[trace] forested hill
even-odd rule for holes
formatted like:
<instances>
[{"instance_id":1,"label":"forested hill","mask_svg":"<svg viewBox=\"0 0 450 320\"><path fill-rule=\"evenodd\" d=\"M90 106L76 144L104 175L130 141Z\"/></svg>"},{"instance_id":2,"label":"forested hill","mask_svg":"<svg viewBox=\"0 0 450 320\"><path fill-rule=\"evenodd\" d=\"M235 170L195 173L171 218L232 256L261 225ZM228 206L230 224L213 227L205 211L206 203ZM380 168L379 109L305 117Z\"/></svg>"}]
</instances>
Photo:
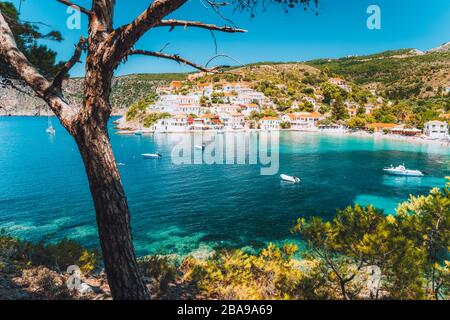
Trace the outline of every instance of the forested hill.
<instances>
[{"instance_id":1,"label":"forested hill","mask_svg":"<svg viewBox=\"0 0 450 320\"><path fill-rule=\"evenodd\" d=\"M112 84L111 102L113 107L113 114L123 114L126 109L132 104L142 99L157 86L170 82L172 80L178 80L186 78L186 74L134 74L115 78ZM19 81L15 80L5 79L0 76L0 115L46 115L49 111L44 102L40 99L25 85ZM79 104L82 102L83 82L83 78L74 78L64 81L64 91L65 97L70 101Z\"/></svg>"},{"instance_id":2,"label":"forested hill","mask_svg":"<svg viewBox=\"0 0 450 320\"><path fill-rule=\"evenodd\" d=\"M366 56L354 56L337 59L319 59L306 62L309 65L342 76L347 79L365 87L367 89L375 90L382 95L390 99L406 99L414 97L424 98L439 95L445 88L450 86L450 42L438 47L425 52L414 49L408 49L394 50Z\"/></svg>"}]
</instances>

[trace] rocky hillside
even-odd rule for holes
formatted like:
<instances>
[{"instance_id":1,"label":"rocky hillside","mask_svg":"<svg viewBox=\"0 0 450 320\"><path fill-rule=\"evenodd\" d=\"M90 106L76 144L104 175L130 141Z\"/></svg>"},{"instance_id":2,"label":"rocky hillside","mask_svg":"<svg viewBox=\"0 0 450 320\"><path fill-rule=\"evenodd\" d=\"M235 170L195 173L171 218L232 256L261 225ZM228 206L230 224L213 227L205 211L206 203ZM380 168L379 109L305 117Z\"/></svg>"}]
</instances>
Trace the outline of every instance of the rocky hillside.
<instances>
[{"instance_id":1,"label":"rocky hillside","mask_svg":"<svg viewBox=\"0 0 450 320\"><path fill-rule=\"evenodd\" d=\"M436 48L424 52L414 49L405 49L389 51L377 54L365 56L355 56L337 59L320 59L307 62L307 64L328 72L340 75L368 89L375 90L384 96L391 99L404 99L414 97L425 98L440 95L443 90L450 85L450 44L448 43Z\"/></svg>"},{"instance_id":2,"label":"rocky hillside","mask_svg":"<svg viewBox=\"0 0 450 320\"><path fill-rule=\"evenodd\" d=\"M112 87L111 101L113 108L113 114L123 114L128 107L135 102L140 100L156 87L175 79L185 79L185 74L139 74L117 77L113 80ZM49 111L45 104L42 100L35 96L31 89L20 81L15 80L5 79L0 77L0 115L46 115ZM64 81L64 89L65 97L74 104L81 104L82 99L83 82L81 78L74 78Z\"/></svg>"}]
</instances>

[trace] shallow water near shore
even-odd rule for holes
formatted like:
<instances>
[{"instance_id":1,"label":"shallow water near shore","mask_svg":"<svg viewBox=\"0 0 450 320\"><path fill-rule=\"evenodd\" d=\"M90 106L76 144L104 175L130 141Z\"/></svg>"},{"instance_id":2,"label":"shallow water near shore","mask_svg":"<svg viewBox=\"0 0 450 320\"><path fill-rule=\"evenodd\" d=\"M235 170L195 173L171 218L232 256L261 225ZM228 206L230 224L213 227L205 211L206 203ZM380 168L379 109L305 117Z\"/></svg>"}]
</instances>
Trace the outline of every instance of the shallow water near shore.
<instances>
[{"instance_id":1,"label":"shallow water near shore","mask_svg":"<svg viewBox=\"0 0 450 320\"><path fill-rule=\"evenodd\" d=\"M405 200L411 195L426 194L431 187L444 185L446 175L450 175L450 149L438 145L415 143L368 137L328 135L314 133L280 132L280 172L302 177L302 183L295 185L279 181L279 175L260 176L260 165L174 165L168 155L181 136L174 134L159 134L146 136L116 135L111 125L110 134L117 161L125 165L119 166L132 215L133 234L138 255L157 253L182 255L193 252L200 255L216 247L243 247L256 250L271 241L279 243L294 240L288 231L297 217L318 215L330 219L338 209L356 203L367 204L371 203L389 213L394 213L397 203ZM98 246L94 211L83 166L75 142L53 118L53 123L57 131L55 137L45 134L47 123L46 117L0 117L0 228L13 235L34 241L43 240L55 241L65 237L77 240L88 246ZM411 168L423 170L427 175L422 178L386 176L381 169L385 166L402 163ZM160 152L165 156L158 160L143 160L140 154Z\"/></svg>"}]
</instances>

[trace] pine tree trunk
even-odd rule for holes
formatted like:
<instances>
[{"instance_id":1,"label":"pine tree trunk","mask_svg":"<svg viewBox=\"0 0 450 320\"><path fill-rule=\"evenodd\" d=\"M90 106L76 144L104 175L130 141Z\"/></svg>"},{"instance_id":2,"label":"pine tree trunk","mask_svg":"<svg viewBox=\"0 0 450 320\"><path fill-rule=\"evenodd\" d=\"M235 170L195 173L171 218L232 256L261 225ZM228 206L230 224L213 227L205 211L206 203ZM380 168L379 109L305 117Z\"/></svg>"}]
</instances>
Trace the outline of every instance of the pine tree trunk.
<instances>
[{"instance_id":1,"label":"pine tree trunk","mask_svg":"<svg viewBox=\"0 0 450 320\"><path fill-rule=\"evenodd\" d=\"M94 122L90 122L78 127L74 136L83 159L95 207L100 240L105 268L113 299L148 299L149 295L144 283L137 264L131 236L130 214L126 198L120 178L120 174L114 158L107 130L106 124L100 125Z\"/></svg>"}]
</instances>

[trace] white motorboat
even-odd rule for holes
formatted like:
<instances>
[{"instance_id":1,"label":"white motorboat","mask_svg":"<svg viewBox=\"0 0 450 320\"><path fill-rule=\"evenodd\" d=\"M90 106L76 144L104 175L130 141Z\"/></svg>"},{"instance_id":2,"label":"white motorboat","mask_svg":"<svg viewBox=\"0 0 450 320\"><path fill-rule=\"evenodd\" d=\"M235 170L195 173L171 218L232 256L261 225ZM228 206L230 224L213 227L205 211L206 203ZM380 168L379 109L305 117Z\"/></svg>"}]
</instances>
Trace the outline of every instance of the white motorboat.
<instances>
[{"instance_id":1,"label":"white motorboat","mask_svg":"<svg viewBox=\"0 0 450 320\"><path fill-rule=\"evenodd\" d=\"M142 154L143 158L148 159L153 159L160 158L163 156L159 153L144 153L146 154Z\"/></svg>"},{"instance_id":2,"label":"white motorboat","mask_svg":"<svg viewBox=\"0 0 450 320\"><path fill-rule=\"evenodd\" d=\"M51 135L55 135L56 132L54 128L53 127L49 127L46 129L46 133L47 133Z\"/></svg>"},{"instance_id":3,"label":"white motorboat","mask_svg":"<svg viewBox=\"0 0 450 320\"><path fill-rule=\"evenodd\" d=\"M141 136L142 135L142 131L141 130L138 130L134 131L134 134L138 136Z\"/></svg>"},{"instance_id":4,"label":"white motorboat","mask_svg":"<svg viewBox=\"0 0 450 320\"><path fill-rule=\"evenodd\" d=\"M424 173L418 170L414 170L408 169L403 165L398 165L400 166L395 167L392 165L389 167L382 168L384 169L382 170L386 172L389 174L393 175L406 176L410 176L419 177L424 176Z\"/></svg>"},{"instance_id":5,"label":"white motorboat","mask_svg":"<svg viewBox=\"0 0 450 320\"><path fill-rule=\"evenodd\" d=\"M57 131L53 128L50 116L48 118L48 126L46 130L46 134L47 133L51 135L54 135L56 132Z\"/></svg>"},{"instance_id":6,"label":"white motorboat","mask_svg":"<svg viewBox=\"0 0 450 320\"><path fill-rule=\"evenodd\" d=\"M206 146L204 144L202 145L195 145L195 149L204 151Z\"/></svg>"},{"instance_id":7,"label":"white motorboat","mask_svg":"<svg viewBox=\"0 0 450 320\"><path fill-rule=\"evenodd\" d=\"M280 178L284 181L295 183L300 183L301 179L295 176L292 176L284 174L282 174L281 173Z\"/></svg>"}]
</instances>

